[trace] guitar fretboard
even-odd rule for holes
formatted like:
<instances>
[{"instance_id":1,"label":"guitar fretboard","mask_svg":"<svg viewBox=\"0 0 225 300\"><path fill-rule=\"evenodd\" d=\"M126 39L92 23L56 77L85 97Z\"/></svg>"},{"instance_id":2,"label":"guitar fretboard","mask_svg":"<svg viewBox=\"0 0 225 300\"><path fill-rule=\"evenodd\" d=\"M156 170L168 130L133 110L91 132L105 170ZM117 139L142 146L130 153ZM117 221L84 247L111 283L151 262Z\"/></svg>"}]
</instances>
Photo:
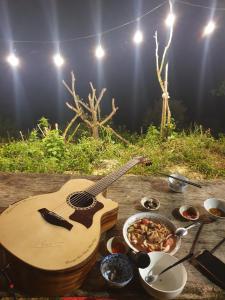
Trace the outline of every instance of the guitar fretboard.
<instances>
[{"instance_id":1,"label":"guitar fretboard","mask_svg":"<svg viewBox=\"0 0 225 300\"><path fill-rule=\"evenodd\" d=\"M140 162L139 161L138 159L133 159L116 171L108 175L100 180L96 183L91 186L88 189L84 190L94 196L96 196L103 191L110 185L120 177L124 174L131 168Z\"/></svg>"}]
</instances>

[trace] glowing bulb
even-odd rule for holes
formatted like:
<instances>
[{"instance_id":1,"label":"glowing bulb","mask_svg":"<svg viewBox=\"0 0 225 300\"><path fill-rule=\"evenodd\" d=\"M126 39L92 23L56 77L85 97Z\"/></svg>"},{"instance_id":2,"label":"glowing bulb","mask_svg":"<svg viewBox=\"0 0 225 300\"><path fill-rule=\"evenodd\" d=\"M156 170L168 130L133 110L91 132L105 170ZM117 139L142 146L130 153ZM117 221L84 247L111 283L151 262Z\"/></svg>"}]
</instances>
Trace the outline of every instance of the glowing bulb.
<instances>
[{"instance_id":1,"label":"glowing bulb","mask_svg":"<svg viewBox=\"0 0 225 300\"><path fill-rule=\"evenodd\" d=\"M95 51L95 55L98 59L102 59L105 55L105 52L102 46L100 45L98 45Z\"/></svg>"},{"instance_id":2,"label":"glowing bulb","mask_svg":"<svg viewBox=\"0 0 225 300\"><path fill-rule=\"evenodd\" d=\"M210 21L205 27L203 32L203 36L209 35L210 34L214 31L216 26L215 23L216 22Z\"/></svg>"},{"instance_id":3,"label":"glowing bulb","mask_svg":"<svg viewBox=\"0 0 225 300\"><path fill-rule=\"evenodd\" d=\"M53 56L53 60L54 62L57 67L61 67L64 63L64 59L59 53L57 54L56 54Z\"/></svg>"},{"instance_id":4,"label":"glowing bulb","mask_svg":"<svg viewBox=\"0 0 225 300\"><path fill-rule=\"evenodd\" d=\"M134 43L139 44L143 42L143 33L139 30L137 30L134 35L133 40Z\"/></svg>"},{"instance_id":5,"label":"glowing bulb","mask_svg":"<svg viewBox=\"0 0 225 300\"><path fill-rule=\"evenodd\" d=\"M7 58L8 59L6 59L9 64L13 67L15 67L19 66L20 62L18 57L14 54L10 54Z\"/></svg>"},{"instance_id":6,"label":"glowing bulb","mask_svg":"<svg viewBox=\"0 0 225 300\"><path fill-rule=\"evenodd\" d=\"M166 26L170 27L173 26L173 25L175 21L175 15L171 13L169 14L168 15L165 21Z\"/></svg>"}]
</instances>

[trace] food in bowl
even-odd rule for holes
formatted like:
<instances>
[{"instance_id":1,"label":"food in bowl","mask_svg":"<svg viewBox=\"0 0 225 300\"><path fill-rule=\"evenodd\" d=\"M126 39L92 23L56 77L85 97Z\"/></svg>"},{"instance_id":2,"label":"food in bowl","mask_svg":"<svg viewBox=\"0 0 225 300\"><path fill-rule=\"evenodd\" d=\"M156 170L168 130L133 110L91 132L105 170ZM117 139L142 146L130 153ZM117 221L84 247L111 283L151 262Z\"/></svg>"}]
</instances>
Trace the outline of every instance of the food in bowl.
<instances>
[{"instance_id":1,"label":"food in bowl","mask_svg":"<svg viewBox=\"0 0 225 300\"><path fill-rule=\"evenodd\" d=\"M173 233L171 229L170 229L164 224L158 221L155 221L147 218L143 218L136 221L127 228L127 236L131 244L139 251L149 252L154 251L163 251L167 252L171 250L175 246L176 242L176 238L172 235Z\"/></svg>"},{"instance_id":2,"label":"food in bowl","mask_svg":"<svg viewBox=\"0 0 225 300\"><path fill-rule=\"evenodd\" d=\"M141 204L145 209L150 210L157 210L160 206L160 201L154 198L143 197L140 202L141 202Z\"/></svg>"},{"instance_id":3,"label":"food in bowl","mask_svg":"<svg viewBox=\"0 0 225 300\"><path fill-rule=\"evenodd\" d=\"M145 218L154 222L155 223L160 224L158 223L165 225L168 230L173 234L176 230L177 229L175 225L166 217L157 213L149 212L141 212L133 215L128 218L125 222L123 226L123 237L125 241L130 248L136 252L137 252L141 251L137 248L137 243L131 243L128 237L128 228L135 223L135 222ZM173 235L173 240L171 241L168 235L166 239L167 241L168 239L167 244L171 243L171 246L164 250L173 255L177 252L180 247L181 243L181 238L176 236L175 238ZM145 251L143 251L147 253L152 251L146 250Z\"/></svg>"},{"instance_id":4,"label":"food in bowl","mask_svg":"<svg viewBox=\"0 0 225 300\"><path fill-rule=\"evenodd\" d=\"M196 207L185 205L180 207L179 211L182 217L188 220L197 220L199 217L199 212Z\"/></svg>"},{"instance_id":5,"label":"food in bowl","mask_svg":"<svg viewBox=\"0 0 225 300\"><path fill-rule=\"evenodd\" d=\"M225 201L215 198L210 198L204 201L204 207L209 213L210 214L216 218L225 218Z\"/></svg>"},{"instance_id":6,"label":"food in bowl","mask_svg":"<svg viewBox=\"0 0 225 300\"><path fill-rule=\"evenodd\" d=\"M112 254L115 253L119 253L126 254L128 251L128 247L123 238L119 236L112 236L107 242L106 247L108 251Z\"/></svg>"},{"instance_id":7,"label":"food in bowl","mask_svg":"<svg viewBox=\"0 0 225 300\"><path fill-rule=\"evenodd\" d=\"M187 281L187 273L183 264L180 264L173 268L172 268L160 276L156 282L150 284L145 281L145 279L151 271L154 274L158 274L164 269L170 265L178 261L178 259L171 255L167 253L161 252L152 252L148 253L151 263L147 268L143 269L139 269L139 272L141 283L145 290L152 296L156 298L163 299L172 299L179 295L182 291Z\"/></svg>"},{"instance_id":8,"label":"food in bowl","mask_svg":"<svg viewBox=\"0 0 225 300\"><path fill-rule=\"evenodd\" d=\"M210 213L216 216L221 217L225 217L225 212L222 210L218 208L210 208L209 211Z\"/></svg>"}]
</instances>

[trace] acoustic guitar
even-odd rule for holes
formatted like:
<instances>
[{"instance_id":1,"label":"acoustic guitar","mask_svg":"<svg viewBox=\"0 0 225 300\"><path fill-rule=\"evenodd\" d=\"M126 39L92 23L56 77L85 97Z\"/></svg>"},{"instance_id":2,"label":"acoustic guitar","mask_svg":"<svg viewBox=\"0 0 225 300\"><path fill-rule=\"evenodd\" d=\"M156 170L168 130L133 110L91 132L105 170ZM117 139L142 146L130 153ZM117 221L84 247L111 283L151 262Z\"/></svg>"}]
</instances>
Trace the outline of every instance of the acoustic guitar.
<instances>
[{"instance_id":1,"label":"acoustic guitar","mask_svg":"<svg viewBox=\"0 0 225 300\"><path fill-rule=\"evenodd\" d=\"M81 285L87 274L95 263L101 234L115 225L117 221L118 203L104 197L103 193L109 185L110 185L134 166L139 163L149 163L142 156L131 160L116 171L95 183L89 180L83 179L73 179L69 181L57 192L30 197L20 201L10 206L0 215L0 241L2 250L5 252L7 264L9 265L7 271L16 288L26 294L37 296L59 296L64 295L77 288Z\"/></svg>"}]
</instances>

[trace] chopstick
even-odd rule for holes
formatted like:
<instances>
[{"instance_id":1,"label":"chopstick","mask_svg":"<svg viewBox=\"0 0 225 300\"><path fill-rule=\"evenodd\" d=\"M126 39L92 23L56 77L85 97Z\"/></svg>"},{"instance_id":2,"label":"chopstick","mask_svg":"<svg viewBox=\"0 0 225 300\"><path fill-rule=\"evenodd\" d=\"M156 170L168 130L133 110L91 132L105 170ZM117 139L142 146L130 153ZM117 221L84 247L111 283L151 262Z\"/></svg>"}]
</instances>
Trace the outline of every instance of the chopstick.
<instances>
[{"instance_id":1,"label":"chopstick","mask_svg":"<svg viewBox=\"0 0 225 300\"><path fill-rule=\"evenodd\" d=\"M215 252L217 248L225 242L225 236L211 251L209 252L214 253Z\"/></svg>"},{"instance_id":2,"label":"chopstick","mask_svg":"<svg viewBox=\"0 0 225 300\"><path fill-rule=\"evenodd\" d=\"M195 186L199 188L203 188L202 187L201 185L188 180L182 179L171 175L159 172L158 173L158 174L168 177L170 177L177 180L188 184L191 185Z\"/></svg>"},{"instance_id":3,"label":"chopstick","mask_svg":"<svg viewBox=\"0 0 225 300\"><path fill-rule=\"evenodd\" d=\"M159 275L160 275L179 264L187 260L191 259L194 255L194 251L199 237L201 232L204 225L204 223L201 223L200 227L199 227L197 232L196 234L190 250L188 254L173 264L169 266L162 271L161 271ZM224 239L218 244L219 245L223 243L221 242L225 240Z\"/></svg>"}]
</instances>

